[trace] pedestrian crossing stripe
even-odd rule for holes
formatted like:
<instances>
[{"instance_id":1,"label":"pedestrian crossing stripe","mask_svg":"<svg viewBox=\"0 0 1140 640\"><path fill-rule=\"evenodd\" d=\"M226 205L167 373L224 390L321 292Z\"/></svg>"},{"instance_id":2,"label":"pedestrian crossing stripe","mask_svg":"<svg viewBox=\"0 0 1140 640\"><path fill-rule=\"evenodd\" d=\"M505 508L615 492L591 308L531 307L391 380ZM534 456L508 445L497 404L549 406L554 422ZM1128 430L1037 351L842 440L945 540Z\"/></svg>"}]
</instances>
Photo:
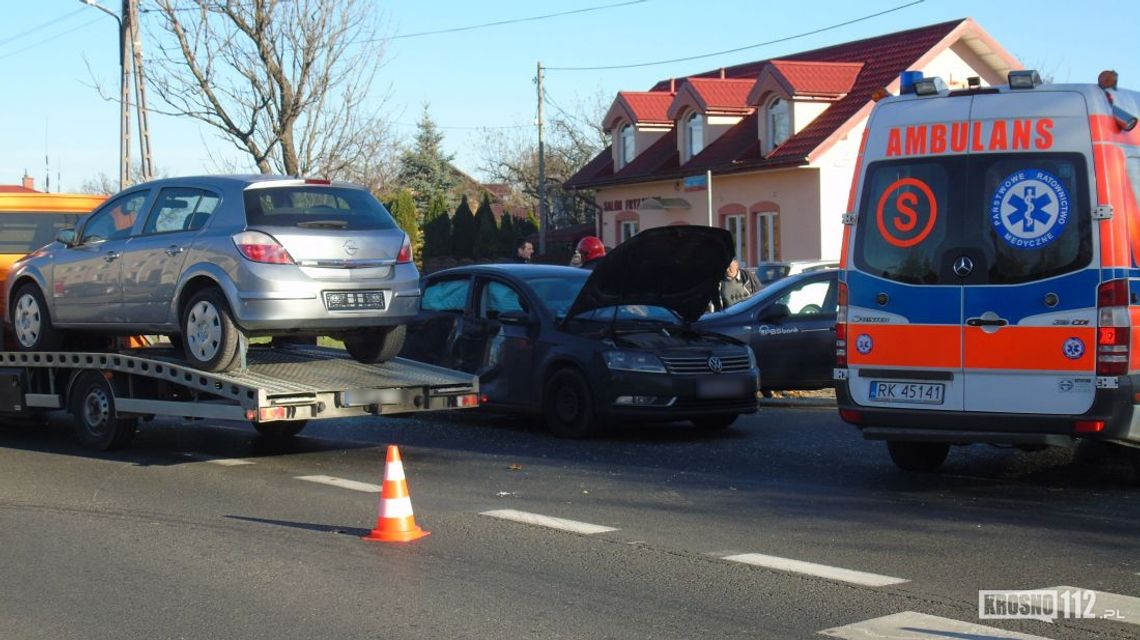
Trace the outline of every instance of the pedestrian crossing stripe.
<instances>
[{"instance_id":1,"label":"pedestrian crossing stripe","mask_svg":"<svg viewBox=\"0 0 1140 640\"><path fill-rule=\"evenodd\" d=\"M1027 634L910 611L879 617L840 627L819 631L821 635L848 640L910 640L920 638L927 640L960 640L964 638L984 638L988 640L1051 640L1045 637Z\"/></svg>"}]
</instances>

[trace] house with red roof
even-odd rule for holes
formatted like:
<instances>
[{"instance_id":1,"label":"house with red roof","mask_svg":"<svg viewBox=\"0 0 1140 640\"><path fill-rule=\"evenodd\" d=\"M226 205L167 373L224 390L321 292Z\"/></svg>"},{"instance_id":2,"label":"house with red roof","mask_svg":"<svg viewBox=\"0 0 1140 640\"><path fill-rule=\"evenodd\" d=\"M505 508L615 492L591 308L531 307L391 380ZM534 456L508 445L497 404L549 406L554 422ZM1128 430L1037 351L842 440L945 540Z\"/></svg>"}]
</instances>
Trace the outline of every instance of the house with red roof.
<instances>
[{"instance_id":1,"label":"house with red roof","mask_svg":"<svg viewBox=\"0 0 1140 640\"><path fill-rule=\"evenodd\" d=\"M841 226L862 137L877 89L898 93L900 72L911 70L942 78L950 88L966 87L969 78L978 77L983 85L1005 84L1008 72L1022 66L973 20L967 18L659 82L648 91L620 91L603 120L613 142L564 185L572 189L593 189L596 194L598 236L611 247L643 229L665 225L704 224L727 228L734 236L737 254L747 265L776 260L838 259L840 250Z\"/></svg>"},{"instance_id":2,"label":"house with red roof","mask_svg":"<svg viewBox=\"0 0 1140 640\"><path fill-rule=\"evenodd\" d=\"M22 184L18 185L4 185L0 184L0 193L40 193L34 189L34 179L32 176L25 174L22 179Z\"/></svg>"}]
</instances>

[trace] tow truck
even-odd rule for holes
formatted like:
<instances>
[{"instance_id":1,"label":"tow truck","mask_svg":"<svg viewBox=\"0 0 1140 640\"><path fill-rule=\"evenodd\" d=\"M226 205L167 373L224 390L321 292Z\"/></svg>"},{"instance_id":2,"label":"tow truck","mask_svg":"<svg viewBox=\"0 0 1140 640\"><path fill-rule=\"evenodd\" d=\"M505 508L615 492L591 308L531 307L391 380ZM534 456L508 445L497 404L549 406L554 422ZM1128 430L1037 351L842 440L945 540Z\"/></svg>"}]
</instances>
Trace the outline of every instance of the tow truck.
<instances>
[{"instance_id":1,"label":"tow truck","mask_svg":"<svg viewBox=\"0 0 1140 640\"><path fill-rule=\"evenodd\" d=\"M304 345L241 345L242 367L226 373L207 373L189 366L170 345L132 347L124 341L109 351L56 351L46 352L0 351L0 418L39 416L50 410L65 410L73 416L76 437L86 449L109 450L130 446L140 420L162 416L179 418L246 421L265 437L282 438L298 434L310 420L397 414L479 406L478 376L401 358L378 364L360 364L338 348Z\"/></svg>"}]
</instances>

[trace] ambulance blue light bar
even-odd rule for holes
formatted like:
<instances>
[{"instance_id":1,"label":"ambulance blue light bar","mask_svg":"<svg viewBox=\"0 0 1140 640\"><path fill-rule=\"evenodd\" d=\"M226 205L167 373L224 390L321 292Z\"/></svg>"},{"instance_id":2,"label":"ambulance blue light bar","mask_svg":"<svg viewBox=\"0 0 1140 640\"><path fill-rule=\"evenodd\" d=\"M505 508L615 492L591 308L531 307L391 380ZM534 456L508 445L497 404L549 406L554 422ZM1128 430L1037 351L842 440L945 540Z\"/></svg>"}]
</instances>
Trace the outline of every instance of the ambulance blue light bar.
<instances>
[{"instance_id":1,"label":"ambulance blue light bar","mask_svg":"<svg viewBox=\"0 0 1140 640\"><path fill-rule=\"evenodd\" d=\"M947 90L944 81L939 77L932 77L930 78L925 78L914 83L914 93L920 96L935 95Z\"/></svg>"},{"instance_id":2,"label":"ambulance blue light bar","mask_svg":"<svg viewBox=\"0 0 1140 640\"><path fill-rule=\"evenodd\" d=\"M1043 83L1037 71L1033 70L1013 70L1008 73L1008 82L1010 89L1015 90L1031 89Z\"/></svg>"},{"instance_id":3,"label":"ambulance blue light bar","mask_svg":"<svg viewBox=\"0 0 1140 640\"><path fill-rule=\"evenodd\" d=\"M915 71L907 70L900 73L900 83L899 94L902 95L910 94L914 93L914 86L915 82L923 80L924 76L922 71Z\"/></svg>"}]
</instances>

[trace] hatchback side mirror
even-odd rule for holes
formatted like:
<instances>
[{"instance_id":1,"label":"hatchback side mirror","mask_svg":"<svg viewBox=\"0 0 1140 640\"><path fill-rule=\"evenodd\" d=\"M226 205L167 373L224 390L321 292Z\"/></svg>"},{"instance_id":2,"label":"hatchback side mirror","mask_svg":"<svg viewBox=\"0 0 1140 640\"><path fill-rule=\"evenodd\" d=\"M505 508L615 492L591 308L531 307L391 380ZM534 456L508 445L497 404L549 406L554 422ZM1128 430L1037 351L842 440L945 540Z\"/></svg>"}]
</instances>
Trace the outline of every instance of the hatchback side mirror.
<instances>
[{"instance_id":1,"label":"hatchback side mirror","mask_svg":"<svg viewBox=\"0 0 1140 640\"><path fill-rule=\"evenodd\" d=\"M58 232L55 239L59 242L67 246L71 246L75 244L76 238L76 230L68 227L67 229L63 229Z\"/></svg>"}]
</instances>

